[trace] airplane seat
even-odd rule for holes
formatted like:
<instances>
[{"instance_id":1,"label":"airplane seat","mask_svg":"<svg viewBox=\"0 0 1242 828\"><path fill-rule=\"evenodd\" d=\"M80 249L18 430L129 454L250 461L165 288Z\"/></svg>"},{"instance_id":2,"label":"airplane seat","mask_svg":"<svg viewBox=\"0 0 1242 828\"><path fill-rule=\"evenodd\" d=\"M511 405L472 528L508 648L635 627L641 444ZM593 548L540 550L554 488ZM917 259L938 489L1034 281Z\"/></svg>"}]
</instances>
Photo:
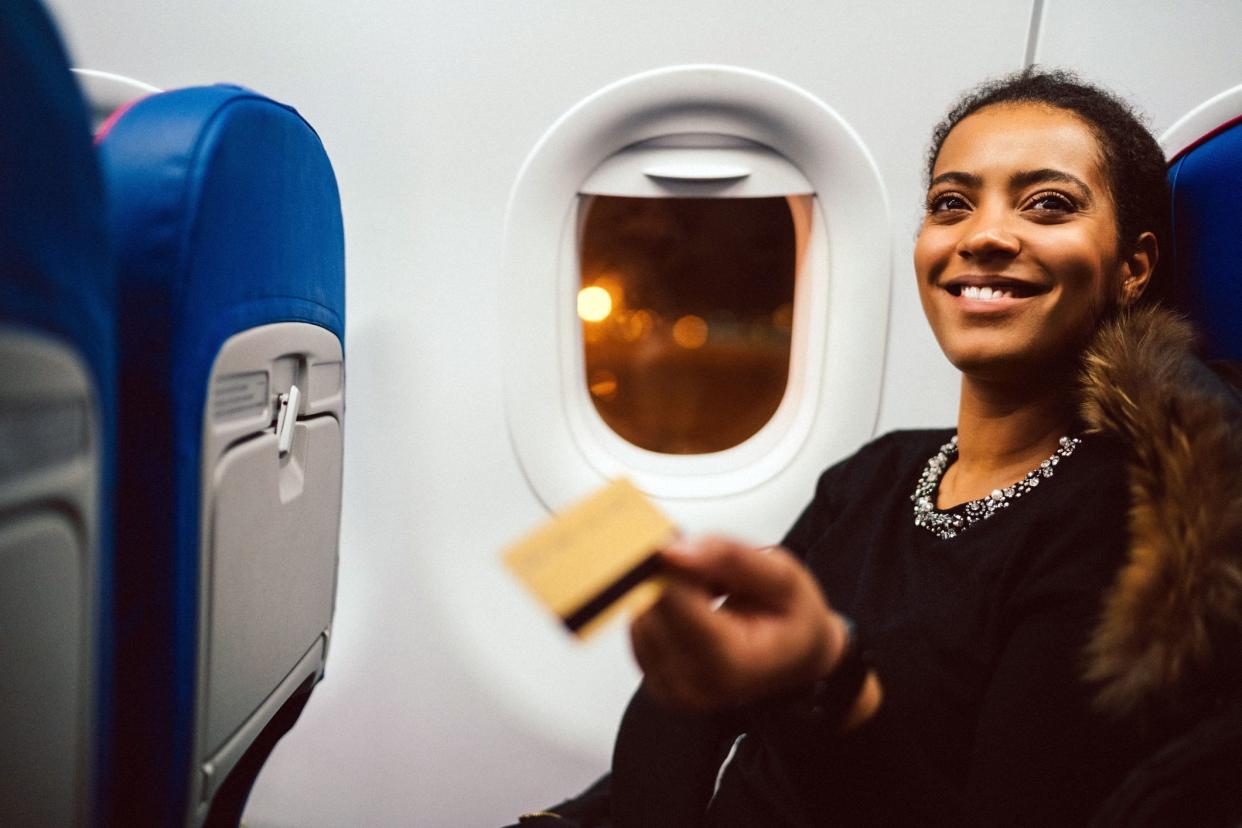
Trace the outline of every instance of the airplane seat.
<instances>
[{"instance_id":1,"label":"airplane seat","mask_svg":"<svg viewBox=\"0 0 1242 828\"><path fill-rule=\"evenodd\" d=\"M279 737L290 727L323 672L334 607L341 486L344 373L344 247L339 195L331 164L316 133L295 110L244 88L223 85L175 90L145 97L117 116L97 138L108 196L110 225L117 253L121 411L119 452L117 604L123 632L118 649L117 789L112 821L127 825L237 825L252 783Z\"/></svg>"},{"instance_id":2,"label":"airplane seat","mask_svg":"<svg viewBox=\"0 0 1242 828\"><path fill-rule=\"evenodd\" d=\"M1172 157L1168 174L1171 189L1173 238L1166 255L1172 270L1173 305L1191 317L1202 337L1204 356L1213 362L1218 372L1235 383L1234 392L1238 394L1236 365L1242 355L1242 236L1237 231L1242 219L1242 114L1235 114ZM1222 687L1218 708L1204 716L1133 770L1123 784L1112 793L1092 822L1092 826L1154 826L1192 824L1202 826L1234 826L1242 824L1242 788L1237 787L1238 769L1242 767L1242 696L1236 687ZM1227 652L1224 657L1234 659L1233 675L1242 678L1242 655Z\"/></svg>"},{"instance_id":3,"label":"airplane seat","mask_svg":"<svg viewBox=\"0 0 1242 828\"><path fill-rule=\"evenodd\" d=\"M1172 191L1173 241L1171 255L1177 304L1188 312L1205 338L1206 355L1212 359L1242 360L1242 275L1242 236L1237 232L1242 218L1242 114L1214 129L1175 156L1170 165L1169 180Z\"/></svg>"},{"instance_id":4,"label":"airplane seat","mask_svg":"<svg viewBox=\"0 0 1242 828\"><path fill-rule=\"evenodd\" d=\"M0 15L0 109L6 116L0 134L0 746L0 826L81 826L91 824L107 756L94 734L108 727L108 613L115 429L114 273L108 248L102 181L92 147L86 106L72 78L64 49L48 15L36 0L13 0Z\"/></svg>"}]
</instances>

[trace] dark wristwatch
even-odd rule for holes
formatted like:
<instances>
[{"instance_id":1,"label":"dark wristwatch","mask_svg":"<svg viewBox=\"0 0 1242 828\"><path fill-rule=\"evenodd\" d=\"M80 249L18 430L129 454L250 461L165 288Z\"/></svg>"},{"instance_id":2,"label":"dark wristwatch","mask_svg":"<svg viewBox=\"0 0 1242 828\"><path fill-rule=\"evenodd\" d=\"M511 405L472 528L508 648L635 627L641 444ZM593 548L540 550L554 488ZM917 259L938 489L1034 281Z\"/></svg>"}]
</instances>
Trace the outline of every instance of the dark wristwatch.
<instances>
[{"instance_id":1,"label":"dark wristwatch","mask_svg":"<svg viewBox=\"0 0 1242 828\"><path fill-rule=\"evenodd\" d=\"M831 673L815 681L809 700L809 717L832 724L839 729L851 712L863 688L870 666L861 645L853 622L846 617L847 635L845 647Z\"/></svg>"}]
</instances>

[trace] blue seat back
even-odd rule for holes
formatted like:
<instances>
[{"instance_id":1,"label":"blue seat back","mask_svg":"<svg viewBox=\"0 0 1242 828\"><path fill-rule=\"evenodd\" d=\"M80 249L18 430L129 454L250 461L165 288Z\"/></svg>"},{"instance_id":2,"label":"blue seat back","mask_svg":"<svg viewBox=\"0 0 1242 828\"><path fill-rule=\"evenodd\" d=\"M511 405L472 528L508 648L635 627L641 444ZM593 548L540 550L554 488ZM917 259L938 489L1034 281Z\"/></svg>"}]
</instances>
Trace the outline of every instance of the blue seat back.
<instances>
[{"instance_id":1,"label":"blue seat back","mask_svg":"<svg viewBox=\"0 0 1242 828\"><path fill-rule=\"evenodd\" d=\"M1242 360L1242 119L1233 120L1181 152L1171 163L1168 176L1172 191L1173 241L1171 259L1179 304L1188 311L1204 335L1207 357L1219 359Z\"/></svg>"},{"instance_id":2,"label":"blue seat back","mask_svg":"<svg viewBox=\"0 0 1242 828\"><path fill-rule=\"evenodd\" d=\"M141 100L111 122L99 143L119 272L121 390L118 543L127 553L117 572L117 602L124 634L119 652L121 724L114 739L119 765L115 820L166 825L202 822L232 768L256 764L240 760L294 689L302 692L320 677L335 584L336 524L339 514L339 433L343 404L344 254L341 212L334 174L318 136L294 110L239 86L212 86L161 93ZM302 391L290 448L276 451L276 421L293 385ZM331 504L321 526L305 503L309 496ZM319 439L336 446L308 452L305 442Z\"/></svg>"},{"instance_id":3,"label":"blue seat back","mask_svg":"<svg viewBox=\"0 0 1242 828\"><path fill-rule=\"evenodd\" d=\"M46 12L36 0L9 0L0 14L0 186L0 746L0 825L82 825L101 810L99 777L107 766L106 744L93 736L110 728L110 624L111 535L115 413L114 278L107 241L102 183L91 142L87 109L69 70L65 51Z\"/></svg>"}]
</instances>

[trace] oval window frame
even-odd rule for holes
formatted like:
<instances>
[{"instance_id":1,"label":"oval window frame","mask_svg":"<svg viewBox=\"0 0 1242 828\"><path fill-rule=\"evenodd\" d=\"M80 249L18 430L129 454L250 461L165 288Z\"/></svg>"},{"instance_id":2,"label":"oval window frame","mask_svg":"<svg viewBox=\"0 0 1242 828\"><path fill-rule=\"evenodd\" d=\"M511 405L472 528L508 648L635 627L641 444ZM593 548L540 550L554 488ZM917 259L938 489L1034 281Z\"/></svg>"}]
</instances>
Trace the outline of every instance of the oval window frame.
<instances>
[{"instance_id":1,"label":"oval window frame","mask_svg":"<svg viewBox=\"0 0 1242 828\"><path fill-rule=\"evenodd\" d=\"M821 470L826 460L852 450L872 436L880 403L891 275L888 199L876 165L854 130L825 103L790 83L756 71L727 66L691 65L653 70L621 80L588 97L560 118L540 139L520 169L507 206L503 241L501 334L506 414L512 446L533 492L546 507L556 510L608 479L624 476L653 496L679 500L703 500L735 495L763 485L800 461ZM800 171L815 189L811 238L796 292L789 384L778 412L754 437L726 451L697 455L662 455L630 445L602 424L586 390L580 322L574 310L579 281L576 234L580 187L600 164L627 147L643 141L680 134L735 136L773 149Z\"/></svg>"}]
</instances>

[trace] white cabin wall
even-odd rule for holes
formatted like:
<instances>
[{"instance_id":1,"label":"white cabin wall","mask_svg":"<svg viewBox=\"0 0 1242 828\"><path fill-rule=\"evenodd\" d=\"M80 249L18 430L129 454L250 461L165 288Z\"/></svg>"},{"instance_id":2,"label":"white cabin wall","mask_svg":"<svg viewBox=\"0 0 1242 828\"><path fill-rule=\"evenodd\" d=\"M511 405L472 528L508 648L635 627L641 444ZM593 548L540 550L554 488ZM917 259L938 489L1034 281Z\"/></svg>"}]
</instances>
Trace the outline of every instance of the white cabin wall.
<instances>
[{"instance_id":1,"label":"white cabin wall","mask_svg":"<svg viewBox=\"0 0 1242 828\"><path fill-rule=\"evenodd\" d=\"M251 826L498 825L578 791L605 769L617 720L636 678L621 629L586 647L575 647L526 598L497 566L497 551L544 516L509 446L501 388L498 289L505 202L522 160L553 121L582 98L627 75L661 66L702 62L733 64L777 75L821 97L854 127L878 164L891 202L894 291L878 430L952 422L957 382L926 328L914 289L910 255L921 206L921 164L928 133L956 93L986 76L1020 67L1025 51L1032 0L876 3L742 0L482 2L443 4L309 2L305 0L203 3L141 0L50 0L77 65L116 72L166 87L224 81L241 83L296 106L319 131L336 168L344 206L348 271L346 463L337 612L327 676L259 779L245 821ZM1165 28L1166 12L1113 11L1104 4L1049 1L1039 58L1081 62L1158 114L1160 127L1212 92L1237 64L1214 50L1205 60L1202 35L1176 35L1177 49L1127 61L1128 31L1146 41ZM791 502L763 515L741 515L722 499L716 528L764 539L779 533L803 505ZM1204 5L1236 21L1233 4ZM548 710L562 712L560 726L548 727Z\"/></svg>"},{"instance_id":2,"label":"white cabin wall","mask_svg":"<svg viewBox=\"0 0 1242 828\"><path fill-rule=\"evenodd\" d=\"M1037 63L1073 67L1090 79L1111 88L1139 106L1157 137L1188 111L1218 93L1242 83L1242 53L1238 51L1237 36L1242 29L1242 4L1234 0L1196 0L1192 2L1126 3L1072 0L1045 0L1045 13L1036 55Z\"/></svg>"}]
</instances>

